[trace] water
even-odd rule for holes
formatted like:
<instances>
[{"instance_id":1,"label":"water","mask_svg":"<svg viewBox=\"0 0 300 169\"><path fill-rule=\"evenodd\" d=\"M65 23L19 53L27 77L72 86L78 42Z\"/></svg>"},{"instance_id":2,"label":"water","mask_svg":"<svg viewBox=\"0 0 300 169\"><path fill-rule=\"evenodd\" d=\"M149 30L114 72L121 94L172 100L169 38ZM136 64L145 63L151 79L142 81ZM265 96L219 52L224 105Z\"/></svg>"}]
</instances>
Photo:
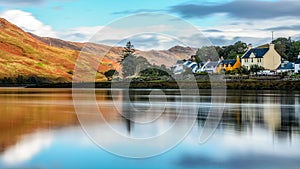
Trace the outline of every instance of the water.
<instances>
[{"instance_id":1,"label":"water","mask_svg":"<svg viewBox=\"0 0 300 169\"><path fill-rule=\"evenodd\" d=\"M293 169L299 168L300 162L300 130L299 126L300 120L300 93L296 91L245 91L231 90L227 91L226 103L223 117L217 129L210 139L203 144L199 144L199 137L212 104L209 90L200 90L200 102L196 104L183 103L192 106L197 106L198 112L185 112L184 118L180 119L179 127L183 128L189 124L189 120L196 116L196 121L187 137L175 147L166 152L154 157L142 159L133 159L117 156L102 149L87 137L77 119L74 109L71 89L39 89L5 88L0 90L0 168L106 168L193 168L216 169L263 169L268 168L277 169L286 168ZM124 91L120 90L113 91L116 97L111 97L111 90L98 89L96 93L98 106L106 120L114 130L125 136L137 138L145 138L162 134L169 129L176 120L178 108L182 107L179 90L166 90L167 96L163 96L161 92L156 92L150 99L153 105L152 109L146 113L137 113L146 111L149 106L149 90L139 90L131 91L129 99L124 99ZM107 141L106 145L126 151L140 151L131 149L115 138L108 131L99 131L102 138ZM145 144L144 149L151 149L163 144L159 142L151 145ZM121 116L118 112L125 116L135 121L131 121ZM152 122L150 126L145 125L141 122ZM120 109L114 108L114 104L120 104ZM137 111L132 113L131 103ZM103 125L91 122L91 126ZM180 132L173 134L175 138ZM163 104L162 100L168 103Z\"/></svg>"}]
</instances>

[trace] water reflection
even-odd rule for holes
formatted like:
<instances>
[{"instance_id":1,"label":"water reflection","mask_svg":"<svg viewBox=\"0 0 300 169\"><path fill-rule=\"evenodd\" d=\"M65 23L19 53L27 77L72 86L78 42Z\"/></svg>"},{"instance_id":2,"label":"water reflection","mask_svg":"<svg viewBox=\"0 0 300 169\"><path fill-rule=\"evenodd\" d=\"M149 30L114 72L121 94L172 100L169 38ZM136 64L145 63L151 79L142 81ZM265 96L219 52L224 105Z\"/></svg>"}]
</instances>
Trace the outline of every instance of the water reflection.
<instances>
[{"instance_id":1,"label":"water reflection","mask_svg":"<svg viewBox=\"0 0 300 169\"><path fill-rule=\"evenodd\" d=\"M222 123L218 126L226 132L231 132L233 131L241 134L245 133L252 132L254 128L261 128L267 130L271 133L273 133L276 137L281 138L285 137L291 139L292 134L299 134L299 115L300 111L299 98L299 94L290 92L289 93L283 92L265 91L261 91L258 94L253 91L243 91L243 95L239 94L229 94L227 98L227 102L223 116ZM207 113L209 111L209 107L200 108L198 114L198 119L199 126L202 126L206 119ZM203 102L210 102L210 98L203 98Z\"/></svg>"},{"instance_id":2,"label":"water reflection","mask_svg":"<svg viewBox=\"0 0 300 169\"><path fill-rule=\"evenodd\" d=\"M212 104L209 90L200 90L200 102L196 105L190 105L183 102L183 106L198 106L200 111L194 112L197 116L197 124L182 144L167 153L151 159L137 160L123 159L101 150L88 139L79 126L73 106L71 90L65 89L0 89L0 111L1 115L0 122L0 168L32 168L36 167L47 168L167 168L250 168L297 168L300 164L300 130L299 126L300 116L299 92L283 91L228 91L223 117L215 134L206 144L200 145L196 143L198 139ZM111 90L96 90L97 101L100 109L108 123L119 132L132 137L142 138L157 135L162 133L172 126L178 115L178 110L182 107L181 102L180 91L174 90L164 90L165 96L158 92L149 95L151 90L133 90L127 93L121 90L113 91L118 94L113 98ZM188 119L193 117L192 112L185 112L185 119L180 119L182 127L188 124ZM112 138L108 144L116 145L121 149L126 149L119 141ZM101 131L103 136L109 140L110 136L106 131ZM141 122L154 120L147 125ZM81 165L75 163L80 160ZM115 108L116 103L120 108ZM163 100L168 102L162 104Z\"/></svg>"},{"instance_id":3,"label":"water reflection","mask_svg":"<svg viewBox=\"0 0 300 169\"><path fill-rule=\"evenodd\" d=\"M2 152L12 145L16 144L22 135L34 132L38 129L49 129L66 126L79 124L77 120L72 103L70 90L60 90L42 89L34 90L30 89L14 88L6 88L4 89L0 89L0 112L1 116L0 121L0 152Z\"/></svg>"}]
</instances>

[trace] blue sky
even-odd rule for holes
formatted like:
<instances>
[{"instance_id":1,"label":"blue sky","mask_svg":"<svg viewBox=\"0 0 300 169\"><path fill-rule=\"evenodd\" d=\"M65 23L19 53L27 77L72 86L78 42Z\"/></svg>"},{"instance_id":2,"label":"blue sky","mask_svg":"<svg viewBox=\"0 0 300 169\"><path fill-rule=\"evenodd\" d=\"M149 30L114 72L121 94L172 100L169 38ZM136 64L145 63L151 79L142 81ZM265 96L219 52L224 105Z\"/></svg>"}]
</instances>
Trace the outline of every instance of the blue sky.
<instances>
[{"instance_id":1,"label":"blue sky","mask_svg":"<svg viewBox=\"0 0 300 169\"><path fill-rule=\"evenodd\" d=\"M111 0L107 1L93 0L0 0L0 17L3 17L25 30L41 36L49 36L72 41L77 41L81 42L88 41L97 31L123 17L143 12L152 12L166 14L179 17L192 24L198 28L214 45L228 45L240 40L257 45L269 42L271 37L271 31L275 31L275 37L285 36L286 37L290 36L296 40L300 38L300 22L298 18L300 17L300 2L296 0L254 0L250 1L240 0L202 0L194 1L188 0L184 1L166 0L153 0L149 1L131 0ZM101 42L109 44L110 38L104 37L98 42ZM160 48L165 48L170 47L161 45ZM115 39L118 37L110 37Z\"/></svg>"}]
</instances>

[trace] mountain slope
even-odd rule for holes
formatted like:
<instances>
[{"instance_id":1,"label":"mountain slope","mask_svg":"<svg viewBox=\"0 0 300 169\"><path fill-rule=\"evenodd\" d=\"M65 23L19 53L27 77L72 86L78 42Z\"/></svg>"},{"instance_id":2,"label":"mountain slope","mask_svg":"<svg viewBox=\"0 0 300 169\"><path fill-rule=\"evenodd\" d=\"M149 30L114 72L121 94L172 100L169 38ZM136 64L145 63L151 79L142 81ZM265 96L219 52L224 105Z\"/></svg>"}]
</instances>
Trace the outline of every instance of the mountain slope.
<instances>
[{"instance_id":1,"label":"mountain slope","mask_svg":"<svg viewBox=\"0 0 300 169\"><path fill-rule=\"evenodd\" d=\"M100 62L97 73L96 80L98 81L105 80L103 73L109 69L118 67L118 61L122 52L122 47L111 47L106 45L87 43L82 43L72 42L46 37L42 37L29 33L25 32L17 26L10 23L4 19L0 17L0 79L7 78L15 79L19 76L30 77L38 77L46 79L50 82L70 82L72 79L72 74L74 66L82 48L89 49L86 51L92 51L86 55L95 61L97 56L90 54L96 51L101 51L99 52L109 51L106 55L105 59ZM153 50L149 51L136 51L136 55L145 57L149 61L157 65L165 64L167 66L171 66L179 59L187 58L196 52L194 48L176 46L168 50L162 51L157 51Z\"/></svg>"},{"instance_id":2,"label":"mountain slope","mask_svg":"<svg viewBox=\"0 0 300 169\"><path fill-rule=\"evenodd\" d=\"M68 73L73 69L75 60L79 52L72 50L59 48L50 46L41 41L38 40L29 34L25 32L16 26L3 19L0 19L0 77L15 77L19 75L26 76L38 76L48 78L52 81L70 81L72 75Z\"/></svg>"},{"instance_id":3,"label":"mountain slope","mask_svg":"<svg viewBox=\"0 0 300 169\"><path fill-rule=\"evenodd\" d=\"M195 53L197 49L189 47L175 46L167 50L152 50L146 51L136 50L136 55L145 57L148 61L157 65L159 65L164 64L169 67L173 65L176 61L181 59L188 58ZM116 63L120 58L120 56L122 52L122 47L113 47L101 44L85 43L69 42L58 39L46 37L41 37L31 34L37 39L42 41L47 44L57 47L62 48L76 50L80 51L83 47L87 47L91 50L95 51L99 51L101 53L105 51L109 51L109 52L106 56L107 58L112 60Z\"/></svg>"}]
</instances>

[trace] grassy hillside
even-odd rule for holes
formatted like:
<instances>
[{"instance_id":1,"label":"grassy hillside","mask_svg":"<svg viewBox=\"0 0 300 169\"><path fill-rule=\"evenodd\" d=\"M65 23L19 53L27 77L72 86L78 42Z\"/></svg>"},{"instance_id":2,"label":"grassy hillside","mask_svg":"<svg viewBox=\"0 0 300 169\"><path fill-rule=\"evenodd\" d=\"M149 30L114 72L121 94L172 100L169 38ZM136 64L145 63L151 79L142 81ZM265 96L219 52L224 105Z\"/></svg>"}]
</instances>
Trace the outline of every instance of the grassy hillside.
<instances>
[{"instance_id":1,"label":"grassy hillside","mask_svg":"<svg viewBox=\"0 0 300 169\"><path fill-rule=\"evenodd\" d=\"M105 76L103 75L105 71L119 66L117 61L119 60L122 53L122 47L112 47L100 44L84 43L70 42L58 39L46 37L41 37L25 32L17 26L10 23L4 19L0 17L0 83L23 83L23 81L27 83L35 83L38 81L43 83L64 82L71 82L72 78L73 70L76 60L80 53L82 48L88 49L85 54L88 60L96 61L99 56L91 54L96 51L102 53L109 50L104 59L100 61L97 71L96 81L102 81L106 80ZM187 58L196 52L194 48L176 46L168 50L162 51L150 50L152 51L143 51L137 50L136 55L144 57L153 64L159 65L164 64L167 66L171 66L179 59ZM89 66L90 62L84 61L85 65L82 66L86 67Z\"/></svg>"},{"instance_id":2,"label":"grassy hillside","mask_svg":"<svg viewBox=\"0 0 300 169\"><path fill-rule=\"evenodd\" d=\"M26 78L33 77L44 78L49 80L49 82L70 82L72 78L72 73L75 63L80 51L69 48L61 47L57 47L51 44L51 46L35 37L31 34L25 32L16 26L10 23L4 19L0 19L0 78L10 78L13 80L20 76ZM102 66L99 68L99 72L105 71L110 68L106 66ZM97 80L101 80L105 79L103 75L99 75ZM78 43L78 48L82 45ZM102 64L108 65L106 62ZM107 60L108 63L112 61ZM65 42L66 44L69 42Z\"/></svg>"}]
</instances>

